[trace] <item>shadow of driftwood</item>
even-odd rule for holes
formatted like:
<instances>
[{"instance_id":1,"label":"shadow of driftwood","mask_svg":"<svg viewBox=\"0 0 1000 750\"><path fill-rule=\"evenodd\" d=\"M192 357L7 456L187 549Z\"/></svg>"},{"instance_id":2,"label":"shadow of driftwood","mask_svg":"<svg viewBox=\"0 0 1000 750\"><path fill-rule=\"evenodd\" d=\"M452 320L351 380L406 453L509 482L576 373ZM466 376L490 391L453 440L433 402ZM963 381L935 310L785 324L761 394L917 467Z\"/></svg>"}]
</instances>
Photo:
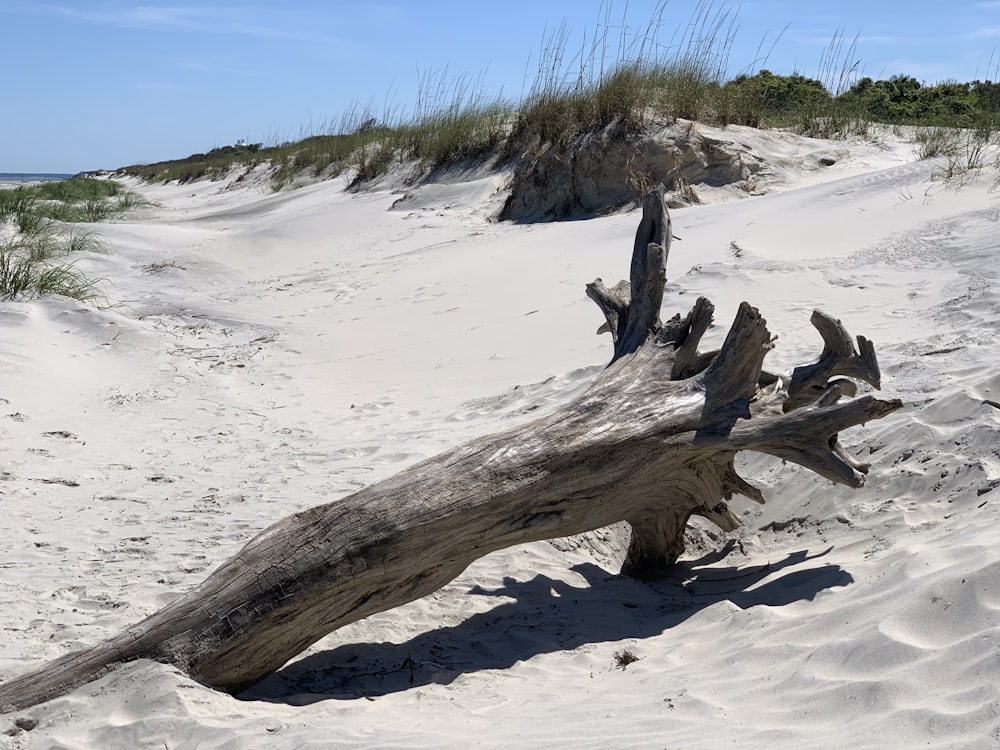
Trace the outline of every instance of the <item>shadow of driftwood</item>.
<instances>
[{"instance_id":1,"label":"shadow of driftwood","mask_svg":"<svg viewBox=\"0 0 1000 750\"><path fill-rule=\"evenodd\" d=\"M449 683L463 673L503 668L544 653L574 649L580 645L656 636L686 620L698 611L725 600L743 609L760 605L781 606L812 598L825 589L852 584L853 578L839 566L827 564L777 575L781 570L827 554L809 555L804 551L792 553L779 562L761 566L741 567L717 564L729 549L692 561L678 563L674 577L654 582L642 582L606 571L588 562L572 568L587 580L579 587L540 574L523 583L507 578L503 587L491 590L473 586L468 595L513 598L456 625L427 631L402 643L350 643L296 661L244 693L241 698L301 704L326 699L352 699L384 695L432 683Z\"/></svg>"}]
</instances>

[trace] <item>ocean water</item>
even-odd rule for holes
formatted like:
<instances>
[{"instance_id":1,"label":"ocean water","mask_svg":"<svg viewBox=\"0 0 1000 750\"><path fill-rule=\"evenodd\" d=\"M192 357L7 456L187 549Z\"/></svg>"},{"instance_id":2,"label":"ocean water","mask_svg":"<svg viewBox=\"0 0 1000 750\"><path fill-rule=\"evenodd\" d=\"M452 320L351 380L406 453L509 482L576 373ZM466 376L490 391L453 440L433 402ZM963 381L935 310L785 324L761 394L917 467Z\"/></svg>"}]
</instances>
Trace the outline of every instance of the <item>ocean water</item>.
<instances>
[{"instance_id":1,"label":"ocean water","mask_svg":"<svg viewBox=\"0 0 1000 750\"><path fill-rule=\"evenodd\" d=\"M52 173L4 173L0 172L0 184L16 184L45 181L57 181L67 179L73 176L72 174Z\"/></svg>"}]
</instances>

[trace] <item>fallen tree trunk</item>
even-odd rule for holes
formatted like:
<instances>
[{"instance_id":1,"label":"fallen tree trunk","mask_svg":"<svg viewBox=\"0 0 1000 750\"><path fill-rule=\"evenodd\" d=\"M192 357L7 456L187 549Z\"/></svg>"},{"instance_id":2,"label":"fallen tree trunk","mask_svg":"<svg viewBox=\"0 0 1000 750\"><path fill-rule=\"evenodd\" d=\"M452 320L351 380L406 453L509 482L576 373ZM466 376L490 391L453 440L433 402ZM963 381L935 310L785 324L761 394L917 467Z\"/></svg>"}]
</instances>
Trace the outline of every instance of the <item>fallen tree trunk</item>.
<instances>
[{"instance_id":1,"label":"fallen tree trunk","mask_svg":"<svg viewBox=\"0 0 1000 750\"><path fill-rule=\"evenodd\" d=\"M855 388L844 375L879 385L878 365L871 344L859 337L859 354L839 322L818 312L812 317L826 344L819 361L781 377L762 372L762 362L773 341L758 310L743 302L720 351L703 353L697 347L712 318L713 305L701 298L687 316L661 324L659 316L672 231L662 187L646 196L634 249L630 280L609 289L598 279L587 289L604 313L615 346L612 362L584 394L547 417L455 448L340 500L295 514L266 529L190 593L122 633L90 649L66 655L32 673L0 685L0 710L18 709L47 700L128 661L146 657L174 665L203 684L234 693L256 683L334 629L433 592L460 574L471 562L492 551L522 543L584 532L627 519L633 531L625 569L637 576L657 575L673 564L684 549L684 530L691 515L700 514L728 532L740 524L725 502L737 493L763 503L762 493L738 476L732 460L739 450L759 451L795 462L835 482L861 487L868 467L849 456L837 442L837 432L896 410L902 403L865 397L841 404L838 399Z\"/></svg>"}]
</instances>

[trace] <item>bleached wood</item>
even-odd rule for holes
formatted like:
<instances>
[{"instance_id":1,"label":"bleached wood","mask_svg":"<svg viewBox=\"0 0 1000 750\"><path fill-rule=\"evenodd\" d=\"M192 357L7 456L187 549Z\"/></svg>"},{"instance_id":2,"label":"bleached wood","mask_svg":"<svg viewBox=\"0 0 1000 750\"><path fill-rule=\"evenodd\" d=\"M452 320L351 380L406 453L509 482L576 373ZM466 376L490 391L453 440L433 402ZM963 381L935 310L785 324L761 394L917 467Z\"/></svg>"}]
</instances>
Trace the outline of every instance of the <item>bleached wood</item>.
<instances>
[{"instance_id":1,"label":"bleached wood","mask_svg":"<svg viewBox=\"0 0 1000 750\"><path fill-rule=\"evenodd\" d=\"M818 361L810 365L798 366L793 372L788 387L789 396L785 404L786 411L808 404L819 398L832 381L841 385L845 395L854 396L854 384L849 380L829 381L835 375L845 376L866 382L879 390L881 374L872 342L863 336L857 336L858 350L854 346L851 337L840 321L816 309L811 316L811 322L821 334L824 342L824 348Z\"/></svg>"},{"instance_id":2,"label":"bleached wood","mask_svg":"<svg viewBox=\"0 0 1000 750\"><path fill-rule=\"evenodd\" d=\"M782 379L763 377L760 365L774 343L758 310L743 302L719 353L699 354L698 341L711 322L712 304L700 299L690 314L661 326L659 317L671 231L662 188L647 196L633 254L631 281L608 290L599 279L587 289L603 311L616 344L612 362L587 391L549 416L507 431L475 439L340 500L295 514L266 529L188 594L104 643L66 656L0 686L0 710L18 709L50 699L127 661L145 657L172 664L206 685L236 693L266 676L334 629L436 591L482 555L517 544L584 532L626 519L633 529L625 570L641 577L664 572L683 551L685 527L691 515L701 515L727 531L740 523L726 503L736 492L763 503L763 494L735 473L733 458L740 449L760 451L796 462L836 482L860 487L869 468L848 455L836 440L838 431L886 415L902 404L868 397L840 404L843 387L822 382L833 373L878 380L873 348L864 344L855 365L843 345L840 325L830 326L826 315L818 326L827 344L819 363L790 381L821 393L802 408L792 409Z\"/></svg>"},{"instance_id":3,"label":"bleached wood","mask_svg":"<svg viewBox=\"0 0 1000 750\"><path fill-rule=\"evenodd\" d=\"M642 207L642 217L636 232L629 281L622 281L609 290L599 278L587 286L587 294L599 305L607 320L598 332L611 331L613 338L614 360L634 352L661 328L659 316L666 279L665 270L672 237L672 226L666 203L666 189L661 185L644 196Z\"/></svg>"}]
</instances>

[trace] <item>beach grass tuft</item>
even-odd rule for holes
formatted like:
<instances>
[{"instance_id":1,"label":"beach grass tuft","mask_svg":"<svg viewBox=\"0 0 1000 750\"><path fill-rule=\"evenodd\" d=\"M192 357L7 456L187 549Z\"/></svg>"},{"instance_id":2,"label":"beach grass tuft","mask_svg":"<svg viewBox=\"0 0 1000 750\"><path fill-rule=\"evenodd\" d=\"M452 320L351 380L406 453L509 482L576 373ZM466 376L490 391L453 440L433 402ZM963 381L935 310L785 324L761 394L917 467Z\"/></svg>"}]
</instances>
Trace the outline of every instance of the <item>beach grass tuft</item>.
<instances>
[{"instance_id":1,"label":"beach grass tuft","mask_svg":"<svg viewBox=\"0 0 1000 750\"><path fill-rule=\"evenodd\" d=\"M101 281L87 275L75 267L75 262L64 260L69 254L93 250L99 246L93 237L84 238L82 245L80 236L58 237L44 232L36 235L20 235L0 241L0 300L30 299L53 294L63 295L91 304L100 304L103 297L99 287Z\"/></svg>"},{"instance_id":2,"label":"beach grass tuft","mask_svg":"<svg viewBox=\"0 0 1000 750\"><path fill-rule=\"evenodd\" d=\"M46 219L67 223L93 223L107 220L140 206L149 204L140 195L128 190L117 181L84 177L74 177L67 180L43 183L0 190L0 223L15 220L21 233L30 234Z\"/></svg>"},{"instance_id":3,"label":"beach grass tuft","mask_svg":"<svg viewBox=\"0 0 1000 750\"><path fill-rule=\"evenodd\" d=\"M67 224L103 220L122 211L117 204L124 198L132 206L139 205L119 183L87 178L74 178L64 181L0 190L0 299L30 299L52 294L58 294L99 306L104 299L100 289L100 281L79 270L69 256L104 252L104 247L96 234Z\"/></svg>"}]
</instances>

